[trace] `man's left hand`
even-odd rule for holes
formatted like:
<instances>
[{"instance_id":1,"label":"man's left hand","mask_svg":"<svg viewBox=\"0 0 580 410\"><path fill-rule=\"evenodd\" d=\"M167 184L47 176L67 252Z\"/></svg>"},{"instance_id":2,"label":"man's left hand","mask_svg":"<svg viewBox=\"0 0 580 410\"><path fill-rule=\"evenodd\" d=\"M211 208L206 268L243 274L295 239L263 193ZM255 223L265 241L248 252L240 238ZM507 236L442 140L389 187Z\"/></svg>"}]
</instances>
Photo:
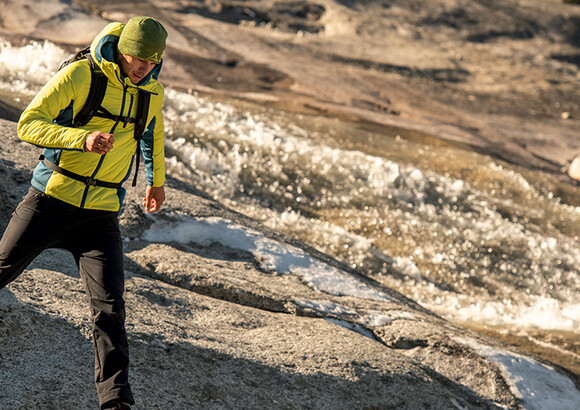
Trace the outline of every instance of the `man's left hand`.
<instances>
[{"instance_id":1,"label":"man's left hand","mask_svg":"<svg viewBox=\"0 0 580 410\"><path fill-rule=\"evenodd\" d=\"M143 203L145 210L149 213L158 211L165 200L164 186L158 187L154 187L148 186L146 192L146 196Z\"/></svg>"}]
</instances>

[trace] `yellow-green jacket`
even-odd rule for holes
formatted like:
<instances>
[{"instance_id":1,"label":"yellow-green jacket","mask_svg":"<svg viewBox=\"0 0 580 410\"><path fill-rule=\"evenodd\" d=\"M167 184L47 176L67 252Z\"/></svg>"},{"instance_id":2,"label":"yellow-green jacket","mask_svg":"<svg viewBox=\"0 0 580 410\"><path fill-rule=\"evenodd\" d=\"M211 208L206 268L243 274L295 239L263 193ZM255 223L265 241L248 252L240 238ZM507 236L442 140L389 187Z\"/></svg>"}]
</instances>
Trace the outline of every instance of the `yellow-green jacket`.
<instances>
[{"instance_id":1,"label":"yellow-green jacket","mask_svg":"<svg viewBox=\"0 0 580 410\"><path fill-rule=\"evenodd\" d=\"M86 125L79 128L71 128L72 121L87 99L91 78L90 67L85 59L60 69L36 96L23 113L18 124L18 135L22 140L43 148L46 159L71 172L103 181L118 183L127 180L130 175L137 143L133 135L135 125L94 116ZM165 183L164 144L164 130L162 114L163 87L157 80L162 64L156 65L149 75L136 85L123 75L114 59L120 34L125 26L120 23L109 23L91 44L91 55L108 78L107 90L101 106L114 115L136 118L138 88L151 93L147 127L140 145L146 172L147 183L151 186L158 187ZM31 184L41 191L58 199L81 208L116 211L120 209L125 193L125 188L116 189L88 185L51 170L43 162L39 162L33 173ZM114 134L114 145L110 152L103 155L84 151L85 140L94 130Z\"/></svg>"}]
</instances>

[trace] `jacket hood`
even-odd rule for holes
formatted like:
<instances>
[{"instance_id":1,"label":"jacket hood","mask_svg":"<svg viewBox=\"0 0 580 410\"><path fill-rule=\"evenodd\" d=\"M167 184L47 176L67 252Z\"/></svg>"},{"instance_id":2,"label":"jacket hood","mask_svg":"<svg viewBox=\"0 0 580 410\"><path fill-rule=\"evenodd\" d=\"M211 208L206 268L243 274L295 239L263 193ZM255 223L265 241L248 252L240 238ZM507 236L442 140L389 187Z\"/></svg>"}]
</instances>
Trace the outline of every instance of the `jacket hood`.
<instances>
[{"instance_id":1,"label":"jacket hood","mask_svg":"<svg viewBox=\"0 0 580 410\"><path fill-rule=\"evenodd\" d=\"M123 74L119 66L116 62L117 49L120 35L126 25L118 22L114 22L108 24L95 38L91 45L91 55L104 72L110 79L119 81L125 85L147 89L157 81L160 73L163 61L156 65L146 77L137 84L133 84L128 77Z\"/></svg>"}]
</instances>

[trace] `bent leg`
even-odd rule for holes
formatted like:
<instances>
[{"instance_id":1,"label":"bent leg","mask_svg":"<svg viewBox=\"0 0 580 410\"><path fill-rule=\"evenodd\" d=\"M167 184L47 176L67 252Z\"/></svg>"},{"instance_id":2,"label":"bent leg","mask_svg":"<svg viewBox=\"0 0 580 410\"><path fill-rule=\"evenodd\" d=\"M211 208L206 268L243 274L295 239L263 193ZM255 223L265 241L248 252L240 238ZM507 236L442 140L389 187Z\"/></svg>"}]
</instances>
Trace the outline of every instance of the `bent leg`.
<instances>
[{"instance_id":1,"label":"bent leg","mask_svg":"<svg viewBox=\"0 0 580 410\"><path fill-rule=\"evenodd\" d=\"M120 399L129 403L134 403L128 380L129 357L127 336L125 329L124 274L122 243L116 214L87 211L91 215L97 215L97 218L87 218L81 223L85 226L78 230L84 234L75 240L76 246L73 252L79 266L79 271L84 281L93 319L93 340L95 352L95 380L101 405L111 400Z\"/></svg>"},{"instance_id":2,"label":"bent leg","mask_svg":"<svg viewBox=\"0 0 580 410\"><path fill-rule=\"evenodd\" d=\"M54 233L59 232L57 228L58 218L52 214L53 208L52 203L53 199L37 190L32 188L14 212L7 228L0 241L0 289L4 287L19 276L33 260L39 254L55 242Z\"/></svg>"}]
</instances>

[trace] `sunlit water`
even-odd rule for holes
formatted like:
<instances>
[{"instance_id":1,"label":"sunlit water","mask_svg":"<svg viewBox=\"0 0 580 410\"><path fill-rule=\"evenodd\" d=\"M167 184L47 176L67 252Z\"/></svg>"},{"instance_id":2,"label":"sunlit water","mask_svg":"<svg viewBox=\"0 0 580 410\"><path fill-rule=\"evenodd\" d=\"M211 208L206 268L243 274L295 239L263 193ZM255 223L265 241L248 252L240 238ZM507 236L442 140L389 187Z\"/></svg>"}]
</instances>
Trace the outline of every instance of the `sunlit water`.
<instances>
[{"instance_id":1,"label":"sunlit water","mask_svg":"<svg viewBox=\"0 0 580 410\"><path fill-rule=\"evenodd\" d=\"M213 195L216 199L347 263L358 271L397 290L444 317L477 328L507 330L541 346L557 350L567 360L580 364L580 246L578 240L580 225L579 191L567 186L566 202L559 197L563 187L547 176L524 171L486 157L407 132L329 118L280 112L239 102L224 103L168 89L166 93L165 110L168 172ZM24 99L31 97L67 55L49 42L16 48L0 40L0 88Z\"/></svg>"}]
</instances>

